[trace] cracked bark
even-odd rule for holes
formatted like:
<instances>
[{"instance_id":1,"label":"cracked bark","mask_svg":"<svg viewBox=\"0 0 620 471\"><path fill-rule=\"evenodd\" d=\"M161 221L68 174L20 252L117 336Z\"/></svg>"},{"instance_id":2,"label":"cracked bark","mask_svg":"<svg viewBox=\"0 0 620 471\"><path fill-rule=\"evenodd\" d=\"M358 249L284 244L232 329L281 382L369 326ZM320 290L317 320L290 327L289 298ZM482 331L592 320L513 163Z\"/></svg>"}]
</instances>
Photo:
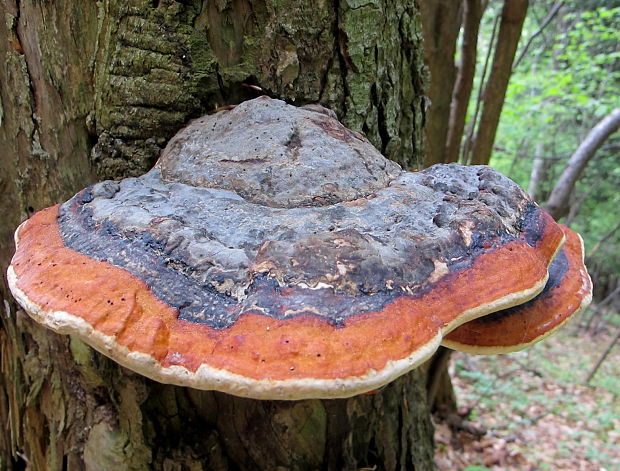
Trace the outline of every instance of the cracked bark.
<instances>
[{"instance_id":1,"label":"cracked bark","mask_svg":"<svg viewBox=\"0 0 620 471\"><path fill-rule=\"evenodd\" d=\"M17 225L35 211L65 199L93 181L139 174L151 166L165 143L188 120L218 106L237 103L260 93L248 85L259 85L265 93L298 104L318 101L335 110L346 125L364 133L385 153L407 167L418 167L421 162L424 82L421 59L419 14L415 3L393 5L386 1L352 7L346 2L302 3L294 9L275 1L174 2L104 0L100 2L8 0L0 4L3 20L0 26L0 132L0 188L4 197L0 201L4 224L0 228L0 261L4 274L13 251L12 234ZM74 338L60 336L38 326L15 307L3 279L0 336L0 419L5 426L0 433L0 469L83 469L154 470L209 469L344 469L367 466L382 469L432 469L431 428L425 396L425 371L418 370L398 380L378 394L344 400L283 402L249 400L155 383L122 368Z\"/></svg>"}]
</instances>

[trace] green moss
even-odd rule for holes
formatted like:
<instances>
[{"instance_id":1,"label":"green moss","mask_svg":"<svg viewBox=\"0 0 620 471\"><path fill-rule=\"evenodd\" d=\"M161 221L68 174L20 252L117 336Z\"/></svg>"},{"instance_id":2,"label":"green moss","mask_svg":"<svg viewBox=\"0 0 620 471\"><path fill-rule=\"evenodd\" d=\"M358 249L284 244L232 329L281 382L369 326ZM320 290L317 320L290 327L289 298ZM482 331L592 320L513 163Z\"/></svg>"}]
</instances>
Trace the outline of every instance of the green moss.
<instances>
[{"instance_id":1,"label":"green moss","mask_svg":"<svg viewBox=\"0 0 620 471\"><path fill-rule=\"evenodd\" d=\"M93 363L92 359L93 355L93 349L80 340L77 336L71 335L69 344L71 353L77 367L81 373L87 385L94 387L100 386L105 383L98 370Z\"/></svg>"},{"instance_id":2,"label":"green moss","mask_svg":"<svg viewBox=\"0 0 620 471\"><path fill-rule=\"evenodd\" d=\"M289 403L278 413L274 414L272 421L273 427L285 447L296 452L299 462L307 465L311 463L320 464L325 452L324 446L327 427L327 418L325 409L320 400L308 400Z\"/></svg>"},{"instance_id":3,"label":"green moss","mask_svg":"<svg viewBox=\"0 0 620 471\"><path fill-rule=\"evenodd\" d=\"M94 469L124 471L132 471L145 470L149 469L149 459L145 460L141 462L126 455L126 451L131 451L135 449L129 444L127 435L121 430L105 422L99 422L92 427L84 447L83 459L87 469Z\"/></svg>"},{"instance_id":4,"label":"green moss","mask_svg":"<svg viewBox=\"0 0 620 471\"><path fill-rule=\"evenodd\" d=\"M346 109L345 124L355 129L364 131L371 141L389 157L406 167L415 168L421 161L423 143L422 128L422 114L423 92L422 85L423 64L421 56L418 52L421 46L420 27L416 10L410 6L377 0L371 1L348 2L341 5L339 26L346 36L346 48L340 51L343 61L347 64L346 81L347 94L345 103Z\"/></svg>"}]
</instances>

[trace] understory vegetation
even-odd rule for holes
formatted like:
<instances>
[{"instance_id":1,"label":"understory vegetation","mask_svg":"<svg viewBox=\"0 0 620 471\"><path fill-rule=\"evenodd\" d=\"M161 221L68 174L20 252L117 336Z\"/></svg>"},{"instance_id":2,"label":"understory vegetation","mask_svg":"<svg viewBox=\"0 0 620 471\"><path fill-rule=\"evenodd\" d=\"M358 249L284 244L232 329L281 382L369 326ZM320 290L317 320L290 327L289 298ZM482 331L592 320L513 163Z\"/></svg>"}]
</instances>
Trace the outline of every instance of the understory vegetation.
<instances>
[{"instance_id":1,"label":"understory vegetation","mask_svg":"<svg viewBox=\"0 0 620 471\"><path fill-rule=\"evenodd\" d=\"M503 470L582 470L586 471L615 470L620 464L620 350L612 351L590 382L585 384L588 373L598 360L620 325L617 315L607 315L605 327L595 334L586 334L574 323L561 330L558 334L522 352L493 356L478 356L454 353L451 371L460 413L468 422L464 430L455 430L441 422L435 424L436 461L440 471L460 469L468 471Z\"/></svg>"}]
</instances>

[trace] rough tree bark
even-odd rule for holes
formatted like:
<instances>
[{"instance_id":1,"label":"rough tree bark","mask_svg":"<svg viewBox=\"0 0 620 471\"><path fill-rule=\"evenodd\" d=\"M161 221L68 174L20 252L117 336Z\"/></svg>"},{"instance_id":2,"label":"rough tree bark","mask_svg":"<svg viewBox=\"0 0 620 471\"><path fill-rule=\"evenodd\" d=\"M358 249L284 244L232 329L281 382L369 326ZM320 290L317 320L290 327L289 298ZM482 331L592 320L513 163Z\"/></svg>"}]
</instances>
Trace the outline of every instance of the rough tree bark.
<instances>
[{"instance_id":1,"label":"rough tree bark","mask_svg":"<svg viewBox=\"0 0 620 471\"><path fill-rule=\"evenodd\" d=\"M492 66L490 74L485 86L482 98L483 102L482 110L472 148L471 164L478 165L488 164L490 157L508 84L512 70L512 66L528 7L528 0L505 0L502 12L499 33Z\"/></svg>"},{"instance_id":2,"label":"rough tree bark","mask_svg":"<svg viewBox=\"0 0 620 471\"><path fill-rule=\"evenodd\" d=\"M556 219L564 217L570 209L569 200L575 185L581 174L589 161L594 155L598 149L608 137L620 128L620 108L616 108L593 127L574 153L569 160L566 166L555 185L545 206L552 216Z\"/></svg>"},{"instance_id":3,"label":"rough tree bark","mask_svg":"<svg viewBox=\"0 0 620 471\"><path fill-rule=\"evenodd\" d=\"M268 94L296 103L319 102L335 110L345 124L366 134L384 153L410 168L421 164L424 112L420 25L416 2L299 2L293 9L288 2L239 0L177 2L172 0L103 0L95 2L8 0L0 4L0 84L0 186L1 190L0 263L4 274L12 252L12 233L20 221L39 209L65 199L96 179L124 177L141 173L152 165L165 143L187 120L219 105L232 104L260 93L248 85L258 85ZM65 470L314 469L432 469L432 433L426 401L424 369L419 369L387 386L381 393L344 400L283 402L257 401L156 383L123 369L74 338L60 336L37 326L12 302L4 280L0 338L0 469Z\"/></svg>"}]
</instances>

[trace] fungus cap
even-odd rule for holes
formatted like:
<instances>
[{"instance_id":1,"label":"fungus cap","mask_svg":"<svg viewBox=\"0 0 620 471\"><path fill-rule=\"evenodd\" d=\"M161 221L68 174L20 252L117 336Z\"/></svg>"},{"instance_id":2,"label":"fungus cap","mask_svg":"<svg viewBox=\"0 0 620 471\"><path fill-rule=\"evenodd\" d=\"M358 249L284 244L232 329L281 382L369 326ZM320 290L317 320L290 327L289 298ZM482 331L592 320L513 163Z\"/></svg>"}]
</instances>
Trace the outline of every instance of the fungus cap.
<instances>
[{"instance_id":1,"label":"fungus cap","mask_svg":"<svg viewBox=\"0 0 620 471\"><path fill-rule=\"evenodd\" d=\"M59 332L73 334L120 363L158 381L264 399L290 399L346 397L379 388L429 358L441 342L442 336L464 322L529 300L544 288L550 263L565 238L559 226L514 183L488 167L436 166L421 172L406 172L383 156L362 136L345 128L322 107L298 108L263 97L190 123L170 141L154 169L141 177L93 184L63 204L43 210L21 225L16 232L16 252L8 273L12 293L35 320Z\"/></svg>"},{"instance_id":2,"label":"fungus cap","mask_svg":"<svg viewBox=\"0 0 620 471\"><path fill-rule=\"evenodd\" d=\"M544 290L531 300L511 308L490 314L465 323L448 334L441 344L452 349L477 354L489 354L506 353L521 350L546 338L589 305L592 295L592 284L584 262L583 242L579 234L562 225L567 240L558 255L553 261L549 271L550 275Z\"/></svg>"}]
</instances>

